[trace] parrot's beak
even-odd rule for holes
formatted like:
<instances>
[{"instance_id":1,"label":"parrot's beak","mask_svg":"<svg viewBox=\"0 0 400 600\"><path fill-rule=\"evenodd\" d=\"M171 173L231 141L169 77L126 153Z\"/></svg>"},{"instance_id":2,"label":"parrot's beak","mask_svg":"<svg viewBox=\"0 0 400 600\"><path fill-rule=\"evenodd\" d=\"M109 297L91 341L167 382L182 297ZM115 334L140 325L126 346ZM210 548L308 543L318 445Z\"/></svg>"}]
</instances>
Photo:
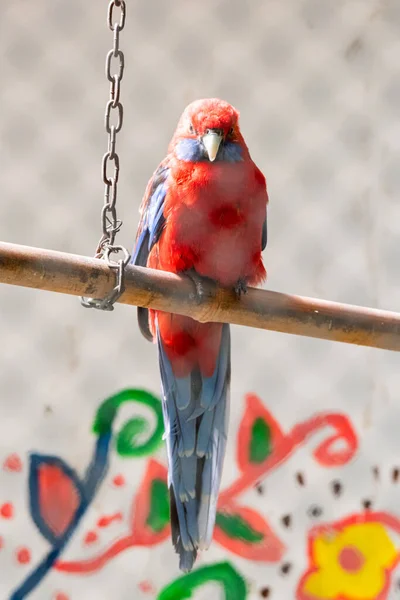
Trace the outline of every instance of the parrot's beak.
<instances>
[{"instance_id":1,"label":"parrot's beak","mask_svg":"<svg viewBox=\"0 0 400 600\"><path fill-rule=\"evenodd\" d=\"M217 155L223 137L218 130L210 130L202 137L202 141L207 152L210 161L213 162Z\"/></svg>"}]
</instances>

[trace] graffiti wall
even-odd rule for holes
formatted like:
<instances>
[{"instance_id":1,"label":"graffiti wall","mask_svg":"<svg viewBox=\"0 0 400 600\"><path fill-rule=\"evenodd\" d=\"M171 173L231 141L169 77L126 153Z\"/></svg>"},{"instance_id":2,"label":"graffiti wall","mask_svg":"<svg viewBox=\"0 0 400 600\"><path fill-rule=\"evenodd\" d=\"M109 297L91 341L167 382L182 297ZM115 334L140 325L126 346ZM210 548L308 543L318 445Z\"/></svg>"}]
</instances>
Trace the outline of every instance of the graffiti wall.
<instances>
[{"instance_id":1,"label":"graffiti wall","mask_svg":"<svg viewBox=\"0 0 400 600\"><path fill-rule=\"evenodd\" d=\"M166 461L156 348L140 336L134 308L120 305L113 313L84 310L77 298L4 286L0 290L0 599L9 600L203 600L210 598L229 600L393 600L400 597L400 420L399 415L400 359L396 354L233 326L231 415L225 465L212 547L200 555L192 573L182 575L171 543ZM121 159L118 214L124 219L119 241L131 249L136 230L139 204L148 179L163 156L179 115L188 101L205 96L224 97L240 110L242 129L255 161L267 176L270 197L268 244L265 254L269 289L399 311L400 303L399 238L400 11L397 0L343 0L333 3L320 0L184 1L135 0L130 2L122 39L127 68L121 91L126 112L118 146ZM104 78L104 58L112 42L105 22L107 3L52 0L0 2L0 161L0 240L91 256L99 238L103 187L98 168L106 143L102 120L109 87Z\"/></svg>"},{"instance_id":2,"label":"graffiti wall","mask_svg":"<svg viewBox=\"0 0 400 600\"><path fill-rule=\"evenodd\" d=\"M244 599L256 594L265 598L276 596L282 589L298 600L357 598L384 599L396 585L395 569L399 561L400 516L388 507L388 500L395 497L400 480L400 468L386 469L386 495L377 496L383 474L378 465L365 459L365 443L357 433L348 414L337 412L322 412L298 422L285 432L257 394L246 394L238 431L234 438L226 485L220 495L212 551L200 555L199 565L193 573L163 581L163 556L171 555L167 471L163 454L161 400L145 390L131 388L103 400L95 414L87 435L92 449L86 464L75 468L62 457L55 454L13 452L4 457L2 479L3 503L0 509L3 534L1 538L4 565L10 569L18 565L20 578L9 598L24 598L53 578L62 587L51 596L59 600L75 597L64 590L88 590L93 577L108 574L109 585L116 576L115 587L121 587L115 567L125 554L125 566L131 561L129 580L137 597L155 597L161 600L184 599L209 584L217 584L226 598ZM137 416L137 408L147 408L147 417ZM123 422L119 417L125 407L131 409ZM18 507L20 497L26 500L26 506Z\"/></svg>"}]
</instances>

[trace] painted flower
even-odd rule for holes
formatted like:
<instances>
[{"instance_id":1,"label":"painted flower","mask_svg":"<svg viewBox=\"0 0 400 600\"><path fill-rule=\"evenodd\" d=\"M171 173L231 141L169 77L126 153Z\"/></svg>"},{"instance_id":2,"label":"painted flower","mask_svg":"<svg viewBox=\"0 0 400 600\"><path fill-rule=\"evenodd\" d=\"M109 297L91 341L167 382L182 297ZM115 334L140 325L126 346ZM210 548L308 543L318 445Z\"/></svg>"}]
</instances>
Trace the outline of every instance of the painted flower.
<instances>
[{"instance_id":1,"label":"painted flower","mask_svg":"<svg viewBox=\"0 0 400 600\"><path fill-rule=\"evenodd\" d=\"M300 581L298 592L298 598L302 600L385 600L388 591L390 571L395 565L398 554L394 544L389 536L385 527L380 522L358 522L354 520L345 522L330 528L324 527L318 528L310 535L309 544L310 568Z\"/></svg>"}]
</instances>

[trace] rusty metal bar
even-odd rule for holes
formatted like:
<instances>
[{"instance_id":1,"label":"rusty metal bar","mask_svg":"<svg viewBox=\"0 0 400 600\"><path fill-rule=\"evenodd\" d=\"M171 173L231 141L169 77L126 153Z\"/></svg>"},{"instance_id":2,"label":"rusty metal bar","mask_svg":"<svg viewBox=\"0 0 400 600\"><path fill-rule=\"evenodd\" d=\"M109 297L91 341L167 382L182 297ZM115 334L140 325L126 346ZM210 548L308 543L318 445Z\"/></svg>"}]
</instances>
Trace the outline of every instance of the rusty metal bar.
<instances>
[{"instance_id":1,"label":"rusty metal bar","mask_svg":"<svg viewBox=\"0 0 400 600\"><path fill-rule=\"evenodd\" d=\"M119 301L126 304L141 306L190 316L199 321L226 322L269 330L396 351L400 351L400 314L391 312L256 289L251 289L238 301L232 291L219 288L210 282L205 284L205 294L198 298L193 281L176 275L137 267L129 266L126 273L126 290ZM9 284L80 296L104 297L115 284L114 272L101 260L53 251L0 242L0 283Z\"/></svg>"}]
</instances>

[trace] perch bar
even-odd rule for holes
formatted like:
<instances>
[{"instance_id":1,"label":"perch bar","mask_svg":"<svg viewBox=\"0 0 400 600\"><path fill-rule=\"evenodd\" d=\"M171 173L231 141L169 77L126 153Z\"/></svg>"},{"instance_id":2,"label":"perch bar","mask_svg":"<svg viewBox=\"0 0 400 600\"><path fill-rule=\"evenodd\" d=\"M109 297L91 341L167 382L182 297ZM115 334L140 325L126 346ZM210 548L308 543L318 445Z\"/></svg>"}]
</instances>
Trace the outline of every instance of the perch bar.
<instances>
[{"instance_id":1,"label":"perch bar","mask_svg":"<svg viewBox=\"0 0 400 600\"><path fill-rule=\"evenodd\" d=\"M219 288L207 281L204 286L204 294L199 298L192 280L169 273L131 266L126 268L125 291L118 302L182 314L203 322L209 321L224 322L280 332L396 351L400 351L400 314L391 312L257 289L250 288L247 294L237 300L233 292ZM54 251L0 242L0 283L15 285L74 295L103 298L115 283L115 273L102 260Z\"/></svg>"}]
</instances>

